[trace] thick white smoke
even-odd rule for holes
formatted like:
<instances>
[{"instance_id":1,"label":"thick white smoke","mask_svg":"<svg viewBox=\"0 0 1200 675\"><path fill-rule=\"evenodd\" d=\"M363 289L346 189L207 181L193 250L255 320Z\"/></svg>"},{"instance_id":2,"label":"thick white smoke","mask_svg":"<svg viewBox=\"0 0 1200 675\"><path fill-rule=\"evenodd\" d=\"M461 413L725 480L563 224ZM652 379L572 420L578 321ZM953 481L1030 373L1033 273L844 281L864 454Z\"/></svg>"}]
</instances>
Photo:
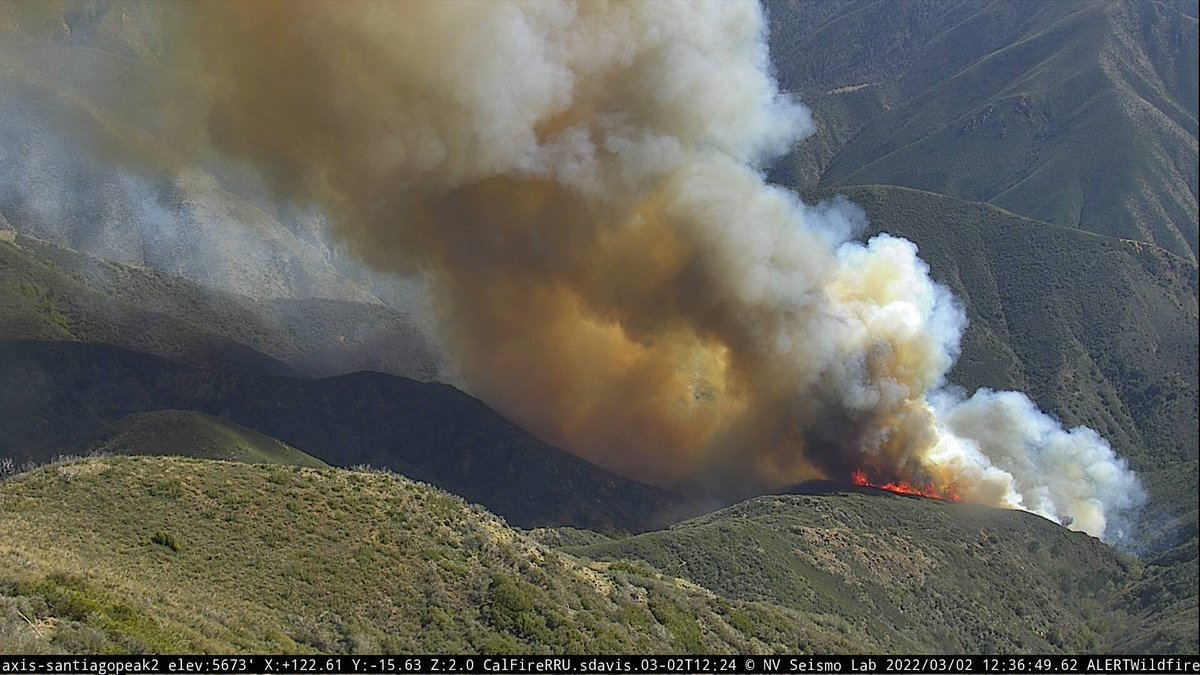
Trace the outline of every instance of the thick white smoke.
<instances>
[{"instance_id":1,"label":"thick white smoke","mask_svg":"<svg viewBox=\"0 0 1200 675\"><path fill-rule=\"evenodd\" d=\"M1114 538L1129 534L1129 516L1144 503L1145 493L1136 476L1097 432L1084 426L1068 430L1042 412L1023 394L982 389L965 399L951 392L934 392L931 397L943 436L930 455L931 461L968 476L1003 505L1027 510L1089 534Z\"/></svg>"},{"instance_id":2,"label":"thick white smoke","mask_svg":"<svg viewBox=\"0 0 1200 675\"><path fill-rule=\"evenodd\" d=\"M770 73L762 9L752 2L565 2L209 3L126 7L124 11L159 11L163 42L179 47L170 81L153 83L162 92L186 92L161 101L162 148L137 156L182 161L216 151L257 165L284 196L330 213L338 235L379 268L424 274L440 305L442 331L472 391L545 438L620 472L665 484L727 480L764 489L818 476L846 480L857 469L882 482L897 479L956 490L968 498L1033 511L1099 537L1142 499L1136 478L1098 435L1087 429L1064 430L1019 394L982 391L964 400L942 389L956 357L965 316L947 290L934 282L912 243L882 234L863 244L851 238L862 213L842 203L810 206L765 183L761 168L812 129L807 110L779 92Z\"/></svg>"}]
</instances>

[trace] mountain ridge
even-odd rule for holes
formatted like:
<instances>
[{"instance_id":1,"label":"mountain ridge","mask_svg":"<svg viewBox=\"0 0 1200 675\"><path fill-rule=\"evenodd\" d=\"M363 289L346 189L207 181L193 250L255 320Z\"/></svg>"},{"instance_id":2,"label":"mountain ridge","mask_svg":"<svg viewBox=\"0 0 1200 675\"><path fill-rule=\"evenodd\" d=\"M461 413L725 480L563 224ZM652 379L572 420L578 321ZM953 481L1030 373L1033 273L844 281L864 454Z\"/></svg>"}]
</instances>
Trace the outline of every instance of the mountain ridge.
<instances>
[{"instance_id":1,"label":"mountain ridge","mask_svg":"<svg viewBox=\"0 0 1200 675\"><path fill-rule=\"evenodd\" d=\"M779 181L802 186L841 187L868 184L895 184L995 204L1036 219L1157 244L1193 261L1197 250L1197 99L1195 21L1178 4L1097 2L1065 3L791 3L769 2L773 59L782 84L812 106L818 132L778 168Z\"/></svg>"},{"instance_id":2,"label":"mountain ridge","mask_svg":"<svg viewBox=\"0 0 1200 675\"><path fill-rule=\"evenodd\" d=\"M477 400L448 385L419 382L385 374L364 372L319 379L282 377L243 371L201 369L108 345L0 340L0 406L6 423L0 427L0 456L11 456L17 463L45 461L129 414L167 409L199 411L238 423L336 466L370 465L395 470L417 480L427 481L483 504L519 526L564 525L615 531L640 531L664 522L677 510L693 508L667 492L618 476L535 438Z\"/></svg>"},{"instance_id":3,"label":"mountain ridge","mask_svg":"<svg viewBox=\"0 0 1200 675\"><path fill-rule=\"evenodd\" d=\"M227 420L191 410L156 410L132 414L118 420L77 444L75 450L67 454L76 456L113 455L177 456L258 464L276 464L312 468L328 468L329 465L278 440Z\"/></svg>"},{"instance_id":4,"label":"mountain ridge","mask_svg":"<svg viewBox=\"0 0 1200 675\"><path fill-rule=\"evenodd\" d=\"M583 653L806 653L875 648L871 638L829 616L805 614L764 604L724 600L690 582L654 574L632 574L617 566L587 564L543 547L489 513L454 496L403 477L375 472L256 465L167 457L111 457L56 464L0 483L0 650L42 653L441 653L510 654Z\"/></svg>"},{"instance_id":5,"label":"mountain ridge","mask_svg":"<svg viewBox=\"0 0 1200 675\"><path fill-rule=\"evenodd\" d=\"M1164 592L1154 573L1093 539L1027 513L860 492L763 496L664 530L555 551L455 496L389 473L246 464L174 457L105 457L52 464L0 483L0 562L0 605L0 648L29 652L206 653L337 653L377 651L436 653L944 653L951 648L1049 654L1111 650L1116 637L1154 652L1195 647L1185 619L1163 623L1122 608L1120 600ZM879 524L878 536L862 534L863 521ZM89 560L86 578L75 572L81 560ZM128 509L95 508L118 501Z\"/></svg>"}]
</instances>

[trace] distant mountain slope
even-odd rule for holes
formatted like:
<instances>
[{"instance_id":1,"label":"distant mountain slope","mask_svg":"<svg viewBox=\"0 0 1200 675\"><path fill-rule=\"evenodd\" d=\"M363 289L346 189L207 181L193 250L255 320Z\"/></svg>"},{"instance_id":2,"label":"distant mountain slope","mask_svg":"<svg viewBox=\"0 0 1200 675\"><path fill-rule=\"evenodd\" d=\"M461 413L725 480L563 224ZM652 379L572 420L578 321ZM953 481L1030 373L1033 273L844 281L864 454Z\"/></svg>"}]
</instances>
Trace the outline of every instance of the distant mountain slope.
<instances>
[{"instance_id":1,"label":"distant mountain slope","mask_svg":"<svg viewBox=\"0 0 1200 675\"><path fill-rule=\"evenodd\" d=\"M49 467L0 484L0 652L349 653L787 653L877 650L874 640L837 618L723 599L693 584L624 571L618 566L586 565L539 545L476 506L401 477L355 472L272 467L172 458L107 458Z\"/></svg>"},{"instance_id":2,"label":"distant mountain slope","mask_svg":"<svg viewBox=\"0 0 1200 675\"><path fill-rule=\"evenodd\" d=\"M261 300L203 286L193 281L142 267L100 259L23 235L14 235L12 243L0 241L0 337L93 341L123 346L195 365L254 367L254 358L262 362L259 371L323 376L369 369L423 380L440 379L449 375L445 360L418 318L384 305L318 298ZM228 353L240 355L235 361Z\"/></svg>"},{"instance_id":3,"label":"distant mountain slope","mask_svg":"<svg viewBox=\"0 0 1200 675\"><path fill-rule=\"evenodd\" d=\"M989 387L1026 391L1041 406L1071 425L1085 424L1099 430L1148 482L1165 546L1196 534L1198 374L1197 264L1149 245L1104 237L1027 219L991 206L898 187L872 186L807 192L809 199L843 194L866 209L872 232L885 231L914 240L936 279L947 285L964 303L970 324L964 337L962 355L950 379L966 388Z\"/></svg>"},{"instance_id":4,"label":"distant mountain slope","mask_svg":"<svg viewBox=\"0 0 1200 675\"><path fill-rule=\"evenodd\" d=\"M262 314L280 324L302 353L296 363L307 372L321 377L367 370L425 381L458 382L457 375L431 334L425 330L423 321L406 312L382 305L318 298L263 300L256 303Z\"/></svg>"},{"instance_id":5,"label":"distant mountain slope","mask_svg":"<svg viewBox=\"0 0 1200 675\"><path fill-rule=\"evenodd\" d=\"M566 525L598 530L639 531L658 526L675 515L676 500L663 491L617 476L538 440L475 399L447 385L423 383L377 373L360 373L324 379L300 379L192 368L142 354L103 345L0 340L0 457L11 456L18 462L53 458L79 439L133 413L165 409L195 410L220 416L277 439L333 465L349 466L365 463L397 470L415 479L427 481L487 507L519 526Z\"/></svg>"},{"instance_id":6,"label":"distant mountain slope","mask_svg":"<svg viewBox=\"0 0 1200 675\"><path fill-rule=\"evenodd\" d=\"M1192 538L1189 542L1146 559L1144 568L1138 578L1123 589L1118 601L1129 613L1136 614L1141 624L1140 629L1116 636L1111 648L1114 653L1149 653L1157 651L1174 651L1178 653L1196 653L1198 634L1196 628L1200 623L1200 607L1197 600L1200 583L1200 563L1196 538Z\"/></svg>"},{"instance_id":7,"label":"distant mountain slope","mask_svg":"<svg viewBox=\"0 0 1200 675\"><path fill-rule=\"evenodd\" d=\"M800 144L783 170L791 182L810 185L896 184L988 202L1037 219L1151 243L1195 261L1198 235L1197 27L1195 2L837 2L778 2L769 2L772 57L782 84L813 106L818 133L814 140Z\"/></svg>"},{"instance_id":8,"label":"distant mountain slope","mask_svg":"<svg viewBox=\"0 0 1200 675\"><path fill-rule=\"evenodd\" d=\"M92 453L130 455L172 455L260 464L275 464L315 468L328 467L325 463L282 442L227 420L193 411L177 410L161 410L132 414L110 425L78 445L78 454Z\"/></svg>"},{"instance_id":9,"label":"distant mountain slope","mask_svg":"<svg viewBox=\"0 0 1200 675\"><path fill-rule=\"evenodd\" d=\"M852 625L876 638L889 651L950 653L1101 652L1121 642L1154 652L1187 653L1197 648L1194 618L1197 593L1194 583L1173 589L1181 594L1164 602L1170 620L1148 625L1132 611L1123 594L1132 564L1096 540L1030 514L860 491L815 495L787 495L760 497L661 531L565 550L597 560L641 560L670 575L683 576L731 599L762 601L810 611L837 613Z\"/></svg>"},{"instance_id":10,"label":"distant mountain slope","mask_svg":"<svg viewBox=\"0 0 1200 675\"><path fill-rule=\"evenodd\" d=\"M295 373L296 369L242 342L239 337L289 358L299 353L276 333L261 340L248 339L251 334L263 335L262 320L245 308L232 304L215 311L199 311L216 294L197 288L183 311L162 301L161 296L133 283L124 297L94 289L55 265L42 260L15 244L0 240L0 338L103 342L157 354L177 361L208 367L231 366L272 373Z\"/></svg>"}]
</instances>

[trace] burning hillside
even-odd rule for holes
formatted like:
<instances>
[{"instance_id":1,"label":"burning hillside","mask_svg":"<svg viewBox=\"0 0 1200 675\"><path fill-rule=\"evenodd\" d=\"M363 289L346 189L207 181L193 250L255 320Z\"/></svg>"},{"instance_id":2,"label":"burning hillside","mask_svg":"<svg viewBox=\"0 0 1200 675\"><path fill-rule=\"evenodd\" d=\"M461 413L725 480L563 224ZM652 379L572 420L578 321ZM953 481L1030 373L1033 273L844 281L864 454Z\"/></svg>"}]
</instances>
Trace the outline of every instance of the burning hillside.
<instances>
[{"instance_id":1,"label":"burning hillside","mask_svg":"<svg viewBox=\"0 0 1200 675\"><path fill-rule=\"evenodd\" d=\"M843 201L810 205L764 181L764 167L813 130L808 111L779 90L769 71L763 11L756 3L265 2L109 5L170 49L163 81L113 80L108 95L135 116L157 108L160 139L136 138L136 148L103 148L112 160L175 167L219 156L249 163L270 180L280 199L328 213L337 236L363 259L386 272L423 275L432 290L445 343L472 392L545 439L613 470L662 485L720 483L765 490L809 478L845 476L849 467L886 467L884 489L922 494L917 476L929 476L937 494L1032 511L1098 536L1107 535L1142 497L1137 479L1100 436L1088 428L1065 429L1017 392L960 392L944 387L966 321L957 300L933 279L912 242L883 234L860 242L861 211ZM5 9L19 16L50 10L23 2ZM90 77L85 61L63 71Z\"/></svg>"},{"instance_id":2,"label":"burning hillside","mask_svg":"<svg viewBox=\"0 0 1200 675\"><path fill-rule=\"evenodd\" d=\"M864 472L855 470L851 476L851 481L855 486L872 488L907 496L914 496L942 501L957 502L963 501L958 491L957 486L953 484L940 488L931 483L927 483L923 485L911 483L905 481L877 483L872 482Z\"/></svg>"}]
</instances>

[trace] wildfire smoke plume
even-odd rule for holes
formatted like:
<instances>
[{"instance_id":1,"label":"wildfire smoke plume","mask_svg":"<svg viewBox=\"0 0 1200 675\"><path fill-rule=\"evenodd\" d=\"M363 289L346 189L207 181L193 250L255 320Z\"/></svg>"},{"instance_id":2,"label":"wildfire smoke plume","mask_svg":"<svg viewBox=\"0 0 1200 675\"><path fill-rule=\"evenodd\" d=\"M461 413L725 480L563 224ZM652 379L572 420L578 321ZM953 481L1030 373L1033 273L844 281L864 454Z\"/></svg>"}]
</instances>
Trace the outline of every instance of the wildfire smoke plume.
<instances>
[{"instance_id":1,"label":"wildfire smoke plume","mask_svg":"<svg viewBox=\"0 0 1200 675\"><path fill-rule=\"evenodd\" d=\"M281 2L261 1L108 6L140 20L160 44L174 46L160 80L110 82L111 106L156 104L155 130L123 148L103 148L108 158L163 168L221 155L250 163L268 177L281 199L318 207L331 217L337 237L381 270L424 275L432 289L444 340L473 393L544 438L613 470L658 484L729 485L750 492L817 477L845 480L862 467L885 484L956 486L963 499L1031 510L1097 536L1111 535L1142 494L1135 477L1101 437L1089 429L1064 430L1018 393L982 391L966 398L943 387L966 320L954 298L931 278L913 243L887 235L857 241L862 212L843 202L809 205L764 181L762 167L812 130L807 110L778 91L770 72L762 9L753 2Z\"/></svg>"}]
</instances>

